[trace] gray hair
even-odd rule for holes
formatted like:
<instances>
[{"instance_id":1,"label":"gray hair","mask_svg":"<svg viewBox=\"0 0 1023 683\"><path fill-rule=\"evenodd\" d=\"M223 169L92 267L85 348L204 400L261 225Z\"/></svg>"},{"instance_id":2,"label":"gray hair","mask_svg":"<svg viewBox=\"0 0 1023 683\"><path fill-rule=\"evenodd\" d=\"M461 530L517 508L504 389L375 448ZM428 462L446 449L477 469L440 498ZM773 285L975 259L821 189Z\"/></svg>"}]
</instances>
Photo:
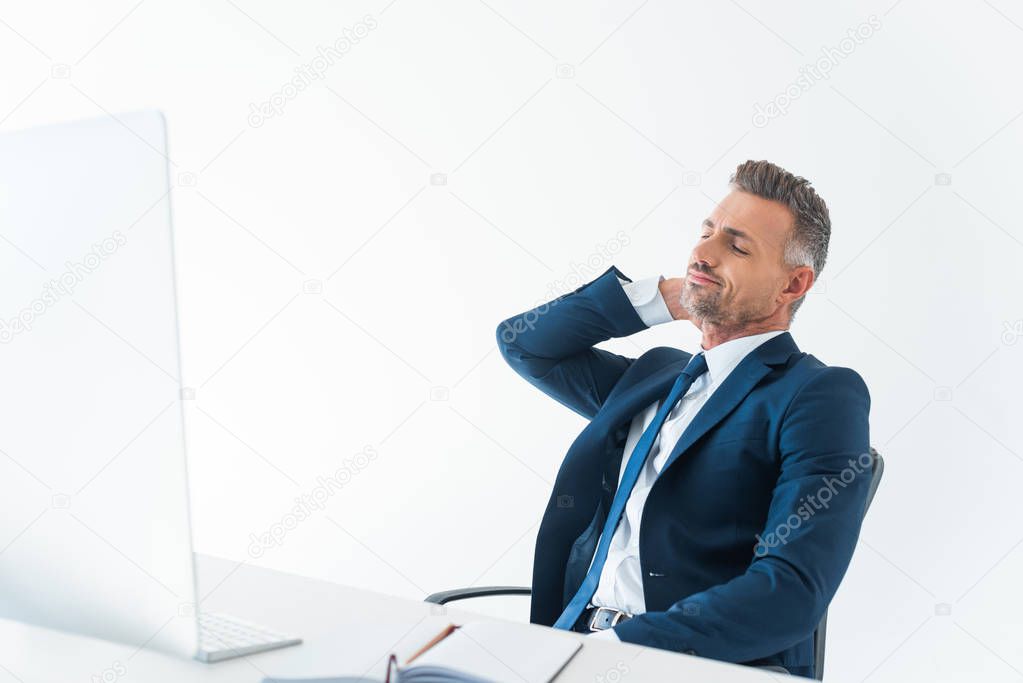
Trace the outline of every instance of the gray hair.
<instances>
[{"instance_id":1,"label":"gray hair","mask_svg":"<svg viewBox=\"0 0 1023 683\"><path fill-rule=\"evenodd\" d=\"M831 232L831 226L828 208L807 180L767 161L748 160L738 166L730 178L729 184L742 191L783 204L789 209L794 218L794 229L784 248L784 262L790 266L811 266L816 281L825 264ZM803 301L805 295L790 304L790 322Z\"/></svg>"}]
</instances>

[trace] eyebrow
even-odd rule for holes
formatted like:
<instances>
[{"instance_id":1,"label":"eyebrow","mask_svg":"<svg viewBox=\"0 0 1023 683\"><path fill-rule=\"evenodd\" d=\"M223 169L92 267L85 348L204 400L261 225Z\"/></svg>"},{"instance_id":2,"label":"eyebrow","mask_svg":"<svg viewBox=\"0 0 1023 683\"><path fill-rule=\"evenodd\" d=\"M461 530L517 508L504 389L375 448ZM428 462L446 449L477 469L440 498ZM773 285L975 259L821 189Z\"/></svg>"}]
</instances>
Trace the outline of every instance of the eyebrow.
<instances>
[{"instance_id":1,"label":"eyebrow","mask_svg":"<svg viewBox=\"0 0 1023 683\"><path fill-rule=\"evenodd\" d=\"M723 226L722 230L736 237L745 239L751 242L755 241L750 235L742 231L730 226ZM715 224L708 218L703 221L703 226L713 228Z\"/></svg>"}]
</instances>

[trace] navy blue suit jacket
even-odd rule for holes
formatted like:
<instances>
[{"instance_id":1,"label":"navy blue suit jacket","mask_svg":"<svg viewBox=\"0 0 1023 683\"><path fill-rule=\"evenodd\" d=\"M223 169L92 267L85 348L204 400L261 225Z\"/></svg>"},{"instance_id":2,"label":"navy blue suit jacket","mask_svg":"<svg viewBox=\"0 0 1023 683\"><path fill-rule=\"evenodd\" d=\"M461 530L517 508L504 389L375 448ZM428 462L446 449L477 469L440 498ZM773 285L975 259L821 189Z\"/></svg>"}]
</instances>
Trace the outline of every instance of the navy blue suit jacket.
<instances>
[{"instance_id":1,"label":"navy blue suit jacket","mask_svg":"<svg viewBox=\"0 0 1023 683\"><path fill-rule=\"evenodd\" d=\"M828 366L799 349L787 331L762 344L742 360L702 408L672 450L645 503L640 531L640 556L646 612L614 627L623 641L743 664L780 664L796 675L813 676L813 632L845 574L858 538L871 475L868 426L869 394L864 382L854 370ZM503 321L497 328L498 346L509 365L534 386L589 420L564 457L536 539L530 622L552 626L583 581L616 489L625 442L633 417L666 394L692 355L676 348L658 347L631 359L593 346L610 338L627 336L646 328L617 279L628 278L612 265L602 276L552 301Z\"/></svg>"}]
</instances>

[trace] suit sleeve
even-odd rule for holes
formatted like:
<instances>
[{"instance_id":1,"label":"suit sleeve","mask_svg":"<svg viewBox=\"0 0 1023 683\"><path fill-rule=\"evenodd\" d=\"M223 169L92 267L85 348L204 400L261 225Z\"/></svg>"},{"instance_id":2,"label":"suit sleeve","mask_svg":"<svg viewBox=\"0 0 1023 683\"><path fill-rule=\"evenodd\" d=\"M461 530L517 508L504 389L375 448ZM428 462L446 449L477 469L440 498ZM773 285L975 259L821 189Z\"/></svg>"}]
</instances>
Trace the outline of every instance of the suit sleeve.
<instances>
[{"instance_id":1,"label":"suit sleeve","mask_svg":"<svg viewBox=\"0 0 1023 683\"><path fill-rule=\"evenodd\" d=\"M612 265L601 276L569 293L501 322L496 331L498 347L509 366L519 375L545 393L582 416L592 419L600 409L614 385L635 359L599 349L595 345L611 338L627 336L647 328L623 287L622 282L632 281Z\"/></svg>"},{"instance_id":2,"label":"suit sleeve","mask_svg":"<svg viewBox=\"0 0 1023 683\"><path fill-rule=\"evenodd\" d=\"M752 562L744 573L727 582L679 600L666 611L645 613L613 628L622 640L737 663L752 661L784 650L807 638L816 627L843 578L857 542L871 477L868 418L870 399L865 383L855 371L833 366L815 375L796 393L783 418L780 435L781 465L766 523L754 549Z\"/></svg>"}]
</instances>

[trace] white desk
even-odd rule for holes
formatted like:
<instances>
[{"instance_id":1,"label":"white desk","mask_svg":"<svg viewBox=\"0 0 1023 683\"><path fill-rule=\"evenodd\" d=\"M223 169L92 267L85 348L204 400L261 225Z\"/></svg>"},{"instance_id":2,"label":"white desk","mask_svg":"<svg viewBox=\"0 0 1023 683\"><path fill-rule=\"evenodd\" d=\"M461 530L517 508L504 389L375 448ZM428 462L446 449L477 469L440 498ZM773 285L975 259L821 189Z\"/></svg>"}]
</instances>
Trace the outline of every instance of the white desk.
<instances>
[{"instance_id":1,"label":"white desk","mask_svg":"<svg viewBox=\"0 0 1023 683\"><path fill-rule=\"evenodd\" d=\"M58 632L0 619L0 683L66 683L70 681L137 682L176 681L258 682L265 676L299 677L303 676L360 675L383 680L388 652L395 651L404 659L451 621L455 623L489 618L478 614L351 588L346 586L248 566L216 558L199 556L200 595L209 595L202 606L209 610L223 612L305 639L302 645L210 665L170 657L143 649ZM557 678L557 683L679 680L730 683L791 679L780 674L627 644L588 639L576 634L586 644Z\"/></svg>"}]
</instances>

